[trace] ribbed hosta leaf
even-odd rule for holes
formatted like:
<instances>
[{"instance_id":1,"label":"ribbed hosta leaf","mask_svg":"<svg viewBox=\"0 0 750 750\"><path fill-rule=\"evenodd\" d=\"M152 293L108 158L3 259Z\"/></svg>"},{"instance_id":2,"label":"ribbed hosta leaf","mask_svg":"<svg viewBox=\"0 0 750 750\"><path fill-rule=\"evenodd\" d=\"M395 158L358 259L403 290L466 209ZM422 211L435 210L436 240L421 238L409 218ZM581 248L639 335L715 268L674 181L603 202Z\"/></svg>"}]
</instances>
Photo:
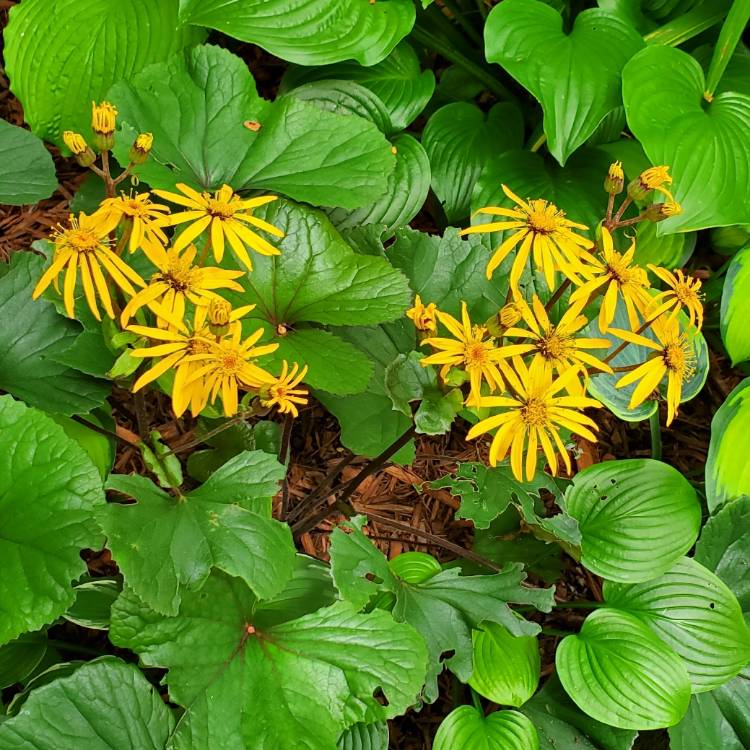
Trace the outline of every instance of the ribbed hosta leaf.
<instances>
[{"instance_id":1,"label":"ribbed hosta leaf","mask_svg":"<svg viewBox=\"0 0 750 750\"><path fill-rule=\"evenodd\" d=\"M721 331L722 339L732 361L733 365L750 359L750 329L747 325L747 321L750 316L750 246L746 246L733 257L725 277L721 300Z\"/></svg>"},{"instance_id":2,"label":"ribbed hosta leaf","mask_svg":"<svg viewBox=\"0 0 750 750\"><path fill-rule=\"evenodd\" d=\"M497 711L485 717L473 706L463 705L451 712L443 721L438 729L433 746L433 750L539 750L539 741L535 728L529 719L515 711Z\"/></svg>"}]
</instances>

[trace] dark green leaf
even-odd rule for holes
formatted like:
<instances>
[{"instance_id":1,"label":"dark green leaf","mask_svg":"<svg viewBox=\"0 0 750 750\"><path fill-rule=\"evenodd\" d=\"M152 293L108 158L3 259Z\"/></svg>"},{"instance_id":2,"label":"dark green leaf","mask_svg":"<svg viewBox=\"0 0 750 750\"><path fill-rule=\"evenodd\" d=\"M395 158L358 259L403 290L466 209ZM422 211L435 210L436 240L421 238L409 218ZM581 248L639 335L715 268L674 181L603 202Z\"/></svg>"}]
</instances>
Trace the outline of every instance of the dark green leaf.
<instances>
[{"instance_id":1,"label":"dark green leaf","mask_svg":"<svg viewBox=\"0 0 750 750\"><path fill-rule=\"evenodd\" d=\"M46 632L37 632L24 634L0 647L0 690L21 682L35 670L45 656L48 648Z\"/></svg>"},{"instance_id":2,"label":"dark green leaf","mask_svg":"<svg viewBox=\"0 0 750 750\"><path fill-rule=\"evenodd\" d=\"M101 630L107 630L110 626L110 613L112 605L121 591L122 587L119 581L109 578L101 578L87 581L75 586L75 601L63 615L66 620L86 628Z\"/></svg>"},{"instance_id":3,"label":"dark green leaf","mask_svg":"<svg viewBox=\"0 0 750 750\"><path fill-rule=\"evenodd\" d=\"M54 164L51 156L39 139L27 130L12 125L4 120L0 120L0 203L18 205L35 203L50 196L57 187L57 181Z\"/></svg>"}]
</instances>

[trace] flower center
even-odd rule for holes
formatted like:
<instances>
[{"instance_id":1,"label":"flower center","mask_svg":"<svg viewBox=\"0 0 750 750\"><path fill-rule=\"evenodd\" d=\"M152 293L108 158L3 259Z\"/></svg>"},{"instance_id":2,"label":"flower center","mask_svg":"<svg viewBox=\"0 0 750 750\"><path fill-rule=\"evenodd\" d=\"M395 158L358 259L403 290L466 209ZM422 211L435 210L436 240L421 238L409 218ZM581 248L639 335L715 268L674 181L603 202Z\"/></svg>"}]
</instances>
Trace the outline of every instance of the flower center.
<instances>
[{"instance_id":1,"label":"flower center","mask_svg":"<svg viewBox=\"0 0 750 750\"><path fill-rule=\"evenodd\" d=\"M183 293L191 289L195 283L195 273L198 269L193 267L188 263L181 260L177 260L167 265L163 272L154 276L155 280L160 281L169 285L176 292Z\"/></svg>"},{"instance_id":2,"label":"flower center","mask_svg":"<svg viewBox=\"0 0 750 750\"><path fill-rule=\"evenodd\" d=\"M679 283L674 288L675 295L682 305L687 305L700 301L700 295L687 283Z\"/></svg>"},{"instance_id":3,"label":"flower center","mask_svg":"<svg viewBox=\"0 0 750 750\"><path fill-rule=\"evenodd\" d=\"M534 209L528 216L528 224L535 233L544 234L550 234L558 228L558 224L556 212L550 212L549 209Z\"/></svg>"},{"instance_id":4,"label":"flower center","mask_svg":"<svg viewBox=\"0 0 750 750\"><path fill-rule=\"evenodd\" d=\"M559 360L565 357L569 352L571 348L569 338L553 330L547 336L539 340L537 344L537 348L540 355L547 360Z\"/></svg>"},{"instance_id":5,"label":"flower center","mask_svg":"<svg viewBox=\"0 0 750 750\"><path fill-rule=\"evenodd\" d=\"M691 377L695 371L695 355L685 336L683 335L676 340L668 344L662 352L662 356L667 369L677 374L683 382Z\"/></svg>"},{"instance_id":6,"label":"flower center","mask_svg":"<svg viewBox=\"0 0 750 750\"><path fill-rule=\"evenodd\" d=\"M236 376L241 371L245 361L237 350L229 349L223 349L217 357L217 369L221 371L224 376Z\"/></svg>"},{"instance_id":7,"label":"flower center","mask_svg":"<svg viewBox=\"0 0 750 750\"><path fill-rule=\"evenodd\" d=\"M208 211L211 215L222 218L231 218L235 212L235 208L230 203L212 198L208 199Z\"/></svg>"},{"instance_id":8,"label":"flower center","mask_svg":"<svg viewBox=\"0 0 750 750\"><path fill-rule=\"evenodd\" d=\"M520 413L523 420L527 425L537 427L545 426L548 422L547 404L541 399L537 398L530 398L521 409Z\"/></svg>"},{"instance_id":9,"label":"flower center","mask_svg":"<svg viewBox=\"0 0 750 750\"><path fill-rule=\"evenodd\" d=\"M102 242L91 230L80 228L75 228L64 232L61 236L65 243L80 253L88 253L93 252L102 246Z\"/></svg>"},{"instance_id":10,"label":"flower center","mask_svg":"<svg viewBox=\"0 0 750 750\"><path fill-rule=\"evenodd\" d=\"M194 334L186 343L186 351L188 355L197 354L204 354L210 352L210 346L208 342L198 338L198 334Z\"/></svg>"},{"instance_id":11,"label":"flower center","mask_svg":"<svg viewBox=\"0 0 750 750\"><path fill-rule=\"evenodd\" d=\"M484 334L484 330L480 327L475 327L474 332L474 340L467 342L464 348L464 362L467 368L484 366L490 363L489 353L492 351L493 347L492 341L482 341Z\"/></svg>"}]
</instances>

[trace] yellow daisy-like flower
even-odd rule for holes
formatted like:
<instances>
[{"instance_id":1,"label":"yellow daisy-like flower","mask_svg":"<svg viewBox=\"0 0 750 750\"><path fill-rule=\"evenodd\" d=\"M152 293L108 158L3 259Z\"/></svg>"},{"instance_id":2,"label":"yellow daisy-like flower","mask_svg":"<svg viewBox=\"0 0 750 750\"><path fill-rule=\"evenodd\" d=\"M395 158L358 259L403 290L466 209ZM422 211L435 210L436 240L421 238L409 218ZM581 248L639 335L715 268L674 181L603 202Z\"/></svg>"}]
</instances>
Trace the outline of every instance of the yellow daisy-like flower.
<instances>
[{"instance_id":1,"label":"yellow daisy-like flower","mask_svg":"<svg viewBox=\"0 0 750 750\"><path fill-rule=\"evenodd\" d=\"M543 272L549 289L554 289L556 272L561 271L574 282L581 283L576 275L580 270L580 249L591 246L591 241L572 230L586 230L587 226L567 220L564 212L545 200L537 199L525 202L503 185L504 194L517 204L518 208L510 209L492 206L479 209L476 213L504 217L505 220L476 225L460 231L461 235L502 231L513 231L496 250L488 264L486 271L488 280L508 255L520 244L510 274L510 288L518 292L518 284L528 260L532 255L536 268Z\"/></svg>"},{"instance_id":2,"label":"yellow daisy-like flower","mask_svg":"<svg viewBox=\"0 0 750 750\"><path fill-rule=\"evenodd\" d=\"M657 341L629 331L612 329L619 336L627 341L652 349L656 353L634 370L625 374L615 385L618 389L640 381L634 390L628 408L636 408L650 396L666 375L667 381L667 404L668 408L667 427L671 424L678 412L682 394L682 385L695 374L696 356L691 339L686 333L680 332L679 323L673 316L654 321L652 325Z\"/></svg>"},{"instance_id":3,"label":"yellow daisy-like flower","mask_svg":"<svg viewBox=\"0 0 750 750\"><path fill-rule=\"evenodd\" d=\"M298 364L294 363L290 371L288 363L284 359L281 374L271 382L260 387L259 392L260 403L266 407L276 407L281 414L290 414L295 418L299 416L297 405L303 405L308 404L307 389L298 387L304 378L308 370L306 365L300 370Z\"/></svg>"},{"instance_id":4,"label":"yellow daisy-like flower","mask_svg":"<svg viewBox=\"0 0 750 750\"><path fill-rule=\"evenodd\" d=\"M437 332L436 314L437 310L435 303L430 303L426 306L422 303L420 295L416 294L414 306L405 313L414 323L415 328L420 331L427 332Z\"/></svg>"},{"instance_id":5,"label":"yellow daisy-like flower","mask_svg":"<svg viewBox=\"0 0 750 750\"><path fill-rule=\"evenodd\" d=\"M481 394L481 385L483 381L488 384L490 391L504 390L504 383L501 370L508 369L504 362L507 358L529 352L534 348L526 344L497 347L494 338L490 337L485 326L471 324L466 303L462 301L462 322L448 314L437 310L436 314L439 320L455 338L434 337L423 340L421 344L430 346L439 351L420 360L423 366L442 365L441 377L445 380L451 368L455 367L468 374L470 385L470 400L475 400Z\"/></svg>"},{"instance_id":6,"label":"yellow daisy-like flower","mask_svg":"<svg viewBox=\"0 0 750 750\"><path fill-rule=\"evenodd\" d=\"M513 358L517 376L510 381L518 397L494 396L483 397L478 401L481 407L501 407L504 411L481 421L472 427L467 435L467 440L497 429L491 444L489 458L493 467L510 452L510 465L515 478L524 482L524 467L527 481L532 481L536 471L538 450L540 446L554 476L558 473L557 453L562 459L568 473L572 472L570 458L559 434L559 428L565 428L595 443L596 437L593 431L598 429L596 423L579 410L590 407L598 408L602 405L594 399L580 395L559 395L569 391L579 376L579 368L575 366L565 371L555 380L550 369L537 357L528 369L520 358Z\"/></svg>"},{"instance_id":7,"label":"yellow daisy-like flower","mask_svg":"<svg viewBox=\"0 0 750 750\"><path fill-rule=\"evenodd\" d=\"M639 322L638 311L642 312L650 305L651 298L646 290L650 284L645 270L633 262L635 251L635 242L622 254L614 250L612 236L606 228L602 226L602 250L599 257L589 256L590 265L585 274L593 276L571 294L570 299L571 304L582 300L586 304L592 295L601 289L604 294L599 315L599 329L605 333L614 318L618 297L624 300L631 328L637 329Z\"/></svg>"},{"instance_id":8,"label":"yellow daisy-like flower","mask_svg":"<svg viewBox=\"0 0 750 750\"><path fill-rule=\"evenodd\" d=\"M531 307L520 297L515 303L529 330L518 328L510 328L503 334L508 337L531 339L534 347L535 356L553 370L559 373L567 370L572 366L577 365L585 372L587 366L605 372L612 373L610 366L588 353L586 349L605 349L610 347L610 340L599 338L577 337L576 333L588 324L588 319L581 313L587 301L581 300L570 305L558 323L553 325L546 311L538 296L534 294Z\"/></svg>"},{"instance_id":9,"label":"yellow daisy-like flower","mask_svg":"<svg viewBox=\"0 0 750 750\"><path fill-rule=\"evenodd\" d=\"M112 136L115 130L118 111L115 106L105 100L98 104L92 101L92 118L91 125L94 133L101 136Z\"/></svg>"},{"instance_id":10,"label":"yellow daisy-like flower","mask_svg":"<svg viewBox=\"0 0 750 750\"><path fill-rule=\"evenodd\" d=\"M162 228L169 225L169 207L151 202L149 192L134 195L122 193L120 197L103 199L97 212L108 231L112 231L123 220L130 223L130 235L128 243L129 252L133 254L140 246L153 263L153 258L168 242L168 238Z\"/></svg>"},{"instance_id":11,"label":"yellow daisy-like flower","mask_svg":"<svg viewBox=\"0 0 750 750\"><path fill-rule=\"evenodd\" d=\"M67 315L72 318L75 313L75 292L79 269L86 301L96 319L101 321L97 296L110 319L115 317L111 296L105 276L105 272L128 296L136 293L133 285L144 287L142 278L109 248L108 229L101 222L101 217L81 212L77 218L71 214L68 228L59 226L53 236L55 249L52 263L39 280L32 294L33 299L37 299L54 280L57 289L59 275L65 270L63 296Z\"/></svg>"},{"instance_id":12,"label":"yellow daisy-like flower","mask_svg":"<svg viewBox=\"0 0 750 750\"><path fill-rule=\"evenodd\" d=\"M197 306L206 305L217 296L214 290L221 289L229 289L241 292L244 288L234 280L243 275L242 271L225 270L217 267L201 267L193 264L197 253L195 246L189 245L184 253L176 248L154 250L153 259L158 270L144 289L135 294L122 311L121 324L124 328L134 314L143 307L147 306L156 313L160 311L167 313L168 317L159 319L159 327L165 327L170 321L183 319L188 301Z\"/></svg>"},{"instance_id":13,"label":"yellow daisy-like flower","mask_svg":"<svg viewBox=\"0 0 750 750\"><path fill-rule=\"evenodd\" d=\"M252 270L252 262L246 248L250 248L263 255L279 255L280 251L246 225L260 229L276 237L284 237L284 232L273 225L252 215L251 210L277 200L277 196L268 195L244 200L233 192L229 185L224 185L212 195L206 192L201 193L182 183L175 185L182 195L162 190L154 190L159 196L189 209L171 216L170 223L174 225L192 222L173 243L176 248L181 249L189 244L204 231L210 228L210 243L216 263L220 263L223 257L226 239L239 260L248 270Z\"/></svg>"},{"instance_id":14,"label":"yellow daisy-like flower","mask_svg":"<svg viewBox=\"0 0 750 750\"><path fill-rule=\"evenodd\" d=\"M681 309L686 310L691 325L697 325L698 330L703 326L703 312L702 295L700 291L702 282L698 279L686 275L679 269L673 273L664 268L649 264L648 268L667 285L668 289L658 293L653 298L653 310L649 313L649 317L655 318L668 310L673 309L673 317Z\"/></svg>"}]
</instances>

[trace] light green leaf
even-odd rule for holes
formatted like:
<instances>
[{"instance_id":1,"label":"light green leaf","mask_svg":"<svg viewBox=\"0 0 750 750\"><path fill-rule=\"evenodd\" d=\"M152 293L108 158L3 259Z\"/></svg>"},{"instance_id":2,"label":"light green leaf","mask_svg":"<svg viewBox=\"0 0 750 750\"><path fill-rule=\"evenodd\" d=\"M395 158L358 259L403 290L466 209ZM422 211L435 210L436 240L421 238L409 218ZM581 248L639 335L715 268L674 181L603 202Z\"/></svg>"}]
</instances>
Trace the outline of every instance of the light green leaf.
<instances>
[{"instance_id":1,"label":"light green leaf","mask_svg":"<svg viewBox=\"0 0 750 750\"><path fill-rule=\"evenodd\" d=\"M148 68L128 82L117 84L109 94L120 110L121 121L126 122L116 155L121 164L127 164L129 147L136 131L154 132L153 156L143 165L133 170L151 186L171 189L179 181L200 189L215 189L226 183L237 190L251 188L280 192L295 199L321 205L355 208L382 195L395 163L389 144L373 124L359 117L337 115L299 99L284 98L272 103L259 97L252 76L243 60L218 46L201 45ZM243 125L248 120L261 124L257 132Z\"/></svg>"},{"instance_id":2,"label":"light green leaf","mask_svg":"<svg viewBox=\"0 0 750 750\"><path fill-rule=\"evenodd\" d=\"M106 657L82 665L69 676L60 678L33 691L23 705L19 713L0 724L0 750L83 750L162 750L174 727L174 719L170 710L136 666L112 657Z\"/></svg>"},{"instance_id":3,"label":"light green leaf","mask_svg":"<svg viewBox=\"0 0 750 750\"><path fill-rule=\"evenodd\" d=\"M623 729L655 729L674 725L685 715L690 699L690 685L687 672L679 656L633 615L609 609L599 609L587 617L578 635L567 636L558 647L555 660L558 674L564 688L580 709L598 721Z\"/></svg>"},{"instance_id":4,"label":"light green leaf","mask_svg":"<svg viewBox=\"0 0 750 750\"><path fill-rule=\"evenodd\" d=\"M693 546L700 528L701 512L694 488L677 470L662 462L649 459L630 459L603 462L584 469L575 476L565 496L568 513L578 521L582 539L582 562L589 570L609 580L627 583L646 581L664 573Z\"/></svg>"},{"instance_id":5,"label":"light green leaf","mask_svg":"<svg viewBox=\"0 0 750 750\"><path fill-rule=\"evenodd\" d=\"M637 225L636 234L636 246L634 261L642 267L652 264L665 267L669 269L682 268L692 256L696 243L696 233L691 232L674 234L663 236L658 236L658 224L651 222L642 222Z\"/></svg>"},{"instance_id":6,"label":"light green leaf","mask_svg":"<svg viewBox=\"0 0 750 750\"><path fill-rule=\"evenodd\" d=\"M75 595L70 582L85 572L86 567L79 553L82 548L99 549L102 539L92 517L95 507L104 501L99 474L84 451L47 416L5 395L0 397L0 566L3 572L0 582L0 608L4 613L0 621L0 645L12 640L25 631L37 629L58 617L73 603Z\"/></svg>"},{"instance_id":7,"label":"light green leaf","mask_svg":"<svg viewBox=\"0 0 750 750\"><path fill-rule=\"evenodd\" d=\"M403 580L407 583L419 584L424 582L436 575L442 572L442 567L435 557L429 554L417 551L402 552L388 562L393 573Z\"/></svg>"},{"instance_id":8,"label":"light green leaf","mask_svg":"<svg viewBox=\"0 0 750 750\"><path fill-rule=\"evenodd\" d=\"M200 592L185 592L178 616L163 617L144 606L134 595L126 592L115 605L111 638L114 643L138 652L144 665L168 667L167 682L172 700L187 708L171 744L177 750L202 749L214 744L225 750L264 750L273 746L309 750L331 750L344 730L357 722L374 723L402 713L415 702L424 677L426 654L421 638L409 625L395 622L389 614L381 610L359 615L350 604L341 602L285 623L262 627L256 618L256 601L242 581L214 572ZM388 705L373 697L381 689Z\"/></svg>"},{"instance_id":9,"label":"light green leaf","mask_svg":"<svg viewBox=\"0 0 750 750\"><path fill-rule=\"evenodd\" d=\"M670 165L675 198L682 206L683 212L660 223L660 232L668 233L750 222L750 197L744 187L750 179L750 96L731 92L718 94L709 104L702 97L706 87L703 71L697 61L683 51L663 46L650 46L639 53L629 62L623 73L623 94L629 126L644 148L652 163Z\"/></svg>"},{"instance_id":10,"label":"light green leaf","mask_svg":"<svg viewBox=\"0 0 750 750\"><path fill-rule=\"evenodd\" d=\"M551 152L563 166L567 159L594 131L603 118L622 103L620 91L621 73L624 65L643 45L643 40L633 27L616 15L595 8L577 14L571 33L564 33L562 17L554 8L536 0L506 0L491 10L484 29L487 61L499 63L540 102L544 111L544 128Z\"/></svg>"},{"instance_id":11,"label":"light green leaf","mask_svg":"<svg viewBox=\"0 0 750 750\"><path fill-rule=\"evenodd\" d=\"M21 682L35 670L46 654L48 646L46 633L42 631L33 633L26 633L0 647L0 690Z\"/></svg>"},{"instance_id":12,"label":"light green leaf","mask_svg":"<svg viewBox=\"0 0 750 750\"><path fill-rule=\"evenodd\" d=\"M519 109L509 102L495 104L486 114L473 103L457 102L442 107L431 115L423 131L422 142L430 161L433 190L443 206L448 221L452 223L469 217L471 198L474 186L485 164L493 154L512 149L520 149L523 144L523 119Z\"/></svg>"},{"instance_id":13,"label":"light green leaf","mask_svg":"<svg viewBox=\"0 0 750 750\"><path fill-rule=\"evenodd\" d=\"M163 441L158 430L152 430L150 434L151 445L142 440L138 444L146 469L154 474L160 486L167 488L179 488L183 483L182 465L179 459Z\"/></svg>"},{"instance_id":14,"label":"light green leaf","mask_svg":"<svg viewBox=\"0 0 750 750\"><path fill-rule=\"evenodd\" d=\"M722 292L720 314L722 339L731 359L733 366L750 358L750 332L746 324L750 311L750 244L739 251L732 259L726 274Z\"/></svg>"},{"instance_id":15,"label":"light green leaf","mask_svg":"<svg viewBox=\"0 0 750 750\"><path fill-rule=\"evenodd\" d=\"M5 33L5 59L12 90L23 105L25 118L38 137L60 144L63 130L79 131L91 139L91 101L104 98L112 84L130 78L149 64L164 60L180 49L200 42L206 35L202 29L177 27L177 0L138 0L114 5L108 0L60 0L52 4L42 0L26 0L12 9Z\"/></svg>"},{"instance_id":16,"label":"light green leaf","mask_svg":"<svg viewBox=\"0 0 750 750\"><path fill-rule=\"evenodd\" d=\"M712 514L725 503L750 494L750 463L745 459L750 453L750 378L742 381L729 395L714 416L711 425L711 437L706 468L706 497L709 510Z\"/></svg>"},{"instance_id":17,"label":"light green leaf","mask_svg":"<svg viewBox=\"0 0 750 750\"><path fill-rule=\"evenodd\" d=\"M720 30L706 78L706 90L710 96L714 94L720 82L735 49L750 19L750 0L733 0L728 14Z\"/></svg>"},{"instance_id":18,"label":"light green leaf","mask_svg":"<svg viewBox=\"0 0 750 750\"><path fill-rule=\"evenodd\" d=\"M111 578L97 578L75 585L75 601L63 616L67 620L82 627L99 630L107 630L110 626L110 614L112 605L121 591L122 587L121 582Z\"/></svg>"},{"instance_id":19,"label":"light green leaf","mask_svg":"<svg viewBox=\"0 0 750 750\"><path fill-rule=\"evenodd\" d=\"M464 705L453 710L442 722L435 736L433 750L480 750L539 750L539 740L533 724L523 715L515 711L497 711L485 717L475 707Z\"/></svg>"},{"instance_id":20,"label":"light green leaf","mask_svg":"<svg viewBox=\"0 0 750 750\"><path fill-rule=\"evenodd\" d=\"M415 10L410 0L392 0L386 4L373 4L366 0L180 0L180 18L182 22L216 29L243 41L256 44L282 59L303 65L323 65L353 58L363 65L371 66L383 59L412 28L415 17Z\"/></svg>"},{"instance_id":21,"label":"light green leaf","mask_svg":"<svg viewBox=\"0 0 750 750\"><path fill-rule=\"evenodd\" d=\"M605 583L603 591L607 604L635 616L678 653L685 663L694 693L707 692L731 680L750 660L750 632L743 618L739 603L728 587L716 576L693 559L683 558L661 577L636 584Z\"/></svg>"},{"instance_id":22,"label":"light green leaf","mask_svg":"<svg viewBox=\"0 0 750 750\"><path fill-rule=\"evenodd\" d=\"M541 665L538 640L533 636L515 636L502 626L486 621L472 633L473 647L473 669L469 683L479 694L497 704L519 707L526 703L536 690L539 681Z\"/></svg>"},{"instance_id":23,"label":"light green leaf","mask_svg":"<svg viewBox=\"0 0 750 750\"><path fill-rule=\"evenodd\" d=\"M79 336L81 329L77 323L58 314L53 304L42 298L35 301L31 299L32 291L44 269L44 260L37 255L29 252L12 253L10 268L0 279L0 317L4 322L0 329L0 350L2 354L2 366L0 370L0 388L11 393L32 405L53 412L69 415L89 412L103 403L110 390L109 384L79 372L57 361L57 357L66 352Z\"/></svg>"},{"instance_id":24,"label":"light green leaf","mask_svg":"<svg viewBox=\"0 0 750 750\"><path fill-rule=\"evenodd\" d=\"M103 481L112 469L115 456L115 447L114 440L69 417L57 414L50 414L51 418L62 427L66 434L77 442L83 448L99 471ZM113 430L114 422L110 417L109 424L103 424L104 421L96 411L83 416L87 422L97 427Z\"/></svg>"},{"instance_id":25,"label":"light green leaf","mask_svg":"<svg viewBox=\"0 0 750 750\"><path fill-rule=\"evenodd\" d=\"M57 179L51 155L38 138L25 129L12 125L4 120L0 120L0 203L15 205L31 204L49 197L57 187Z\"/></svg>"},{"instance_id":26,"label":"light green leaf","mask_svg":"<svg viewBox=\"0 0 750 750\"><path fill-rule=\"evenodd\" d=\"M345 731L339 739L337 746L338 750L388 750L389 738L389 732L387 723L383 722L374 724L356 724Z\"/></svg>"},{"instance_id":27,"label":"light green leaf","mask_svg":"<svg viewBox=\"0 0 750 750\"><path fill-rule=\"evenodd\" d=\"M390 116L391 128L388 132L399 132L412 123L425 107L432 96L435 86L435 79L432 70L421 71L419 60L413 48L407 42L401 42L385 59L374 65L350 61L322 67L290 68L282 81L284 89L304 83L327 79L342 79L355 81L372 91L383 103Z\"/></svg>"},{"instance_id":28,"label":"light green leaf","mask_svg":"<svg viewBox=\"0 0 750 750\"><path fill-rule=\"evenodd\" d=\"M157 487L147 478L136 475L111 475L106 487L137 500L135 504L110 503L101 510L99 519L108 537L108 544L129 585L141 599L157 612L177 615L183 588L199 591L214 567L242 578L260 599L271 599L281 591L291 574L294 564L294 551L288 526L262 516L266 499L275 494L284 475L284 468L270 455L255 451L241 453L222 466L202 486L186 495L171 496Z\"/></svg>"}]
</instances>

